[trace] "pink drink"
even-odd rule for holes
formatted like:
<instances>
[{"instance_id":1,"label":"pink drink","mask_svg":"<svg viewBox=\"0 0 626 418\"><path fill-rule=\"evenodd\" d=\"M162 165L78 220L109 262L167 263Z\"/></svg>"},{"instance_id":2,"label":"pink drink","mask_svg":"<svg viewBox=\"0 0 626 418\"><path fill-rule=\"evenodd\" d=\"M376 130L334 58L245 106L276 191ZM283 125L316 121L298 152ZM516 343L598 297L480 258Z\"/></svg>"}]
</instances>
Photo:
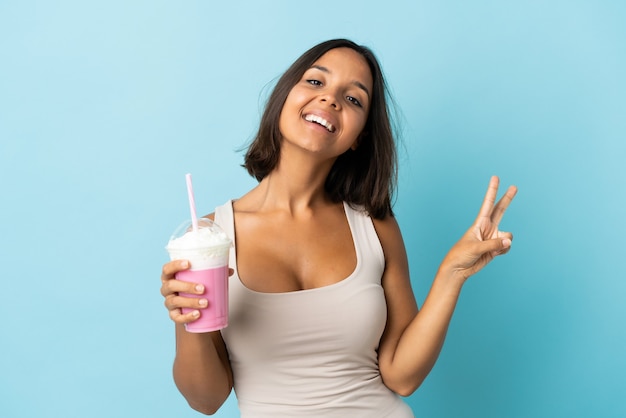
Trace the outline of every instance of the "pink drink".
<instances>
[{"instance_id":1,"label":"pink drink","mask_svg":"<svg viewBox=\"0 0 626 418\"><path fill-rule=\"evenodd\" d=\"M200 270L189 270L178 272L175 277L181 281L204 284L205 291L202 295L181 293L180 296L197 298L200 297L208 299L208 305L205 309L200 309L200 317L196 320L185 325L187 331L198 333L215 331L224 328L228 325L228 266ZM183 308L181 313L185 314L194 310L187 308Z\"/></svg>"},{"instance_id":2,"label":"pink drink","mask_svg":"<svg viewBox=\"0 0 626 418\"><path fill-rule=\"evenodd\" d=\"M194 294L180 293L180 296L198 299L203 298L208 300L207 308L200 309L200 318L184 325L187 331L197 333L216 331L228 326L228 289L229 271L228 267L229 253L232 242L220 228L212 220L202 217L198 222L198 230L192 230L190 222L186 222L177 229L170 239L166 248L172 260L187 260L191 263L190 269L176 273L177 280L204 285L205 291L202 295ZM193 309L183 307L182 314L190 313Z\"/></svg>"}]
</instances>

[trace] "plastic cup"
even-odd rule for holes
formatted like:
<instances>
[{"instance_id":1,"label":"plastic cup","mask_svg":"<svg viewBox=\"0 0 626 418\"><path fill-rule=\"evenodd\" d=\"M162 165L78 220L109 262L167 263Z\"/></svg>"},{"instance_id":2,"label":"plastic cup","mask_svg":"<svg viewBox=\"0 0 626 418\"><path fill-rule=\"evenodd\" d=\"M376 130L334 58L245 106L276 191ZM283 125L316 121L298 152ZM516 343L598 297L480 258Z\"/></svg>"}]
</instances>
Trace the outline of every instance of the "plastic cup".
<instances>
[{"instance_id":1,"label":"plastic cup","mask_svg":"<svg viewBox=\"0 0 626 418\"><path fill-rule=\"evenodd\" d=\"M208 299L207 308L199 309L201 317L185 325L186 331L194 333L201 333L215 331L225 328L228 324L228 286L229 270L228 266L229 252L232 242L216 223L207 218L200 218L198 222L198 231L193 230L191 221L184 222L172 235L166 247L171 260L185 259L190 261L190 269L176 273L176 279L187 282L196 283L204 285L204 291L203 295L180 293L181 296ZM182 308L182 314L194 311L190 308Z\"/></svg>"}]
</instances>

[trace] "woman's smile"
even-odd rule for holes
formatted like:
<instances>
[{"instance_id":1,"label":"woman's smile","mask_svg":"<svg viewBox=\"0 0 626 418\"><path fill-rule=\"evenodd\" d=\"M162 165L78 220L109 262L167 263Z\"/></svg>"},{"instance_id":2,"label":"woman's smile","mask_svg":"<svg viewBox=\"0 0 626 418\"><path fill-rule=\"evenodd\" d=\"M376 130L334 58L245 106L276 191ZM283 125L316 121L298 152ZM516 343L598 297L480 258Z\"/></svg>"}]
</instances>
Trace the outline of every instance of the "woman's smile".
<instances>
[{"instance_id":1,"label":"woman's smile","mask_svg":"<svg viewBox=\"0 0 626 418\"><path fill-rule=\"evenodd\" d=\"M324 127L327 131L332 133L335 132L335 126L330 122L324 118L323 117L312 114L306 114L304 118L306 121L318 124Z\"/></svg>"}]
</instances>

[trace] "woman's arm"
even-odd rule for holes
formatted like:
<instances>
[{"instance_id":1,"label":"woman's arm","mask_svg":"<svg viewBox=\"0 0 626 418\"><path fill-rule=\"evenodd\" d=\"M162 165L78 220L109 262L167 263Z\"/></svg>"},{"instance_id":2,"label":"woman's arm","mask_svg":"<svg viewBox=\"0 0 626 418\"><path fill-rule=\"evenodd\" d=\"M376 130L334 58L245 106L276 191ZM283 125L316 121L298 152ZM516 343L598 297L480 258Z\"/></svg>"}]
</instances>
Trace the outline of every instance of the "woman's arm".
<instances>
[{"instance_id":1,"label":"woman's arm","mask_svg":"<svg viewBox=\"0 0 626 418\"><path fill-rule=\"evenodd\" d=\"M384 383L391 389L401 395L408 396L418 388L433 367L440 353L462 287L467 278L477 272L496 256L508 252L511 244L512 235L498 230L499 221L517 191L515 187L510 187L501 200L495 205L498 183L498 177L493 177L479 213L474 224L450 250L441 264L422 308L418 311L410 284L408 262L401 234L396 221L390 217L382 221L375 221L376 229L385 253L386 266L382 281L388 306L388 320L379 348L379 365Z\"/></svg>"},{"instance_id":2,"label":"woman's arm","mask_svg":"<svg viewBox=\"0 0 626 418\"><path fill-rule=\"evenodd\" d=\"M176 323L176 354L173 370L174 380L179 390L192 408L205 414L214 414L228 398L233 384L232 373L225 344L219 331L208 333L188 333L184 328L184 324L192 321L197 318L196 311L183 315L179 309L183 307L199 309L203 307L201 299L180 297L177 292L184 292L192 294L201 294L203 290L197 290L193 284L175 280L174 276L176 272L189 268L189 262L181 260L165 264L163 268L161 293L165 298L165 304L170 314L171 319Z\"/></svg>"}]
</instances>

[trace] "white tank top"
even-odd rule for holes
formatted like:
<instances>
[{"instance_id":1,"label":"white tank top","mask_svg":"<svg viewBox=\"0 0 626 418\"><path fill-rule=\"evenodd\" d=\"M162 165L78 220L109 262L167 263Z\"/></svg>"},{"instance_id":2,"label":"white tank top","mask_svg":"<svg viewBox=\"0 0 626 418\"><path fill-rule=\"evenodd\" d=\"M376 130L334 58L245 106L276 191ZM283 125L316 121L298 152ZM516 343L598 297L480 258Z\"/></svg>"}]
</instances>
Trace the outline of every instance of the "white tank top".
<instances>
[{"instance_id":1,"label":"white tank top","mask_svg":"<svg viewBox=\"0 0 626 418\"><path fill-rule=\"evenodd\" d=\"M324 417L351 418L414 418L411 410L403 400L383 384L378 366L377 348L386 323L386 302L381 282L384 265L383 251L371 219L367 215L343 204L352 235L357 257L357 267L348 277L337 283L319 288L282 293L264 293L251 290L244 286L238 276L235 249L230 253L230 265L235 271L230 279L229 314L229 326L221 331L227 347L234 378L234 387L242 418ZM235 243L232 200L216 209L215 220Z\"/></svg>"}]
</instances>

